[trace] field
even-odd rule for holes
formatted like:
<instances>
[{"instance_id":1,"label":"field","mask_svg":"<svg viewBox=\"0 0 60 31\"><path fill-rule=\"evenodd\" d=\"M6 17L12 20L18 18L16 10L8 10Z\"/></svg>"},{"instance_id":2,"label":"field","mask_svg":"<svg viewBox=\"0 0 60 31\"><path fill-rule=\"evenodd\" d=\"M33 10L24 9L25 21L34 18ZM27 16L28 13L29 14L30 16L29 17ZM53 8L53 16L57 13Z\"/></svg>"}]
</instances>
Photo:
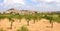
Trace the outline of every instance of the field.
<instances>
[{"instance_id":1,"label":"field","mask_svg":"<svg viewBox=\"0 0 60 31\"><path fill-rule=\"evenodd\" d=\"M25 22L23 18L21 23L17 21L14 22L13 25L12 29L9 29L10 25L10 21L9 23L8 19L4 19L4 21L1 21L0 24L0 28L2 28L7 31L15 31L20 28L20 27L24 25L28 27L29 31L60 31L60 24L56 22L54 22L53 28L50 28L50 24L48 20L42 19L40 20L42 21L36 22L34 25L33 22L31 21L29 26L26 25L26 20Z\"/></svg>"},{"instance_id":2,"label":"field","mask_svg":"<svg viewBox=\"0 0 60 31\"><path fill-rule=\"evenodd\" d=\"M43 14L43 15L38 13L33 15L29 14L22 15L16 14L18 15L8 14L0 14L0 31L60 31L60 16L59 18L60 15L56 14L51 15L53 14Z\"/></svg>"}]
</instances>

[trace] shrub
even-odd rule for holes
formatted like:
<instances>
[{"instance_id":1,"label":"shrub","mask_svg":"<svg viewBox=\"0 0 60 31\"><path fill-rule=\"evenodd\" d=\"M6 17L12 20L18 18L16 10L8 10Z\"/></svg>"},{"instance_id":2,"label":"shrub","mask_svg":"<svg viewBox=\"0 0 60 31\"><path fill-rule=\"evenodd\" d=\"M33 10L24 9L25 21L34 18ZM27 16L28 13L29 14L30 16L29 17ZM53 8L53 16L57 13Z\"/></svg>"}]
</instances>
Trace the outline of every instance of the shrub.
<instances>
[{"instance_id":1,"label":"shrub","mask_svg":"<svg viewBox=\"0 0 60 31\"><path fill-rule=\"evenodd\" d=\"M0 30L1 31L5 31L7 30L1 29Z\"/></svg>"},{"instance_id":2,"label":"shrub","mask_svg":"<svg viewBox=\"0 0 60 31\"><path fill-rule=\"evenodd\" d=\"M28 28L26 26L22 26L21 28L16 31L28 31Z\"/></svg>"}]
</instances>

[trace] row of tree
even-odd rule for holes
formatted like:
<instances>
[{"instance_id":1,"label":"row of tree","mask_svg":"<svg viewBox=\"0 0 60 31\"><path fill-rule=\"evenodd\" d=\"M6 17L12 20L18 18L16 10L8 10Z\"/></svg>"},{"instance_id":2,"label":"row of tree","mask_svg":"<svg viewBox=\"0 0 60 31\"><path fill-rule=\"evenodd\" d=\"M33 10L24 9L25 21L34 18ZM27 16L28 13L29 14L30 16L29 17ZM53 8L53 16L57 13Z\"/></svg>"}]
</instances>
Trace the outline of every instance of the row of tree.
<instances>
[{"instance_id":1,"label":"row of tree","mask_svg":"<svg viewBox=\"0 0 60 31\"><path fill-rule=\"evenodd\" d=\"M36 13L34 14L23 14L25 15L17 14L16 15L10 14L0 14L0 22L2 18L3 19L8 18L9 20L10 23L11 21L11 25L10 29L12 29L12 26L15 20L14 21L15 17L17 20L18 18L20 23L22 19L25 19L27 23L28 27L31 20L33 20L34 25L36 22L37 20L37 22L41 20L43 18L47 19L47 21L48 19L51 25L51 28L53 28L53 22L58 21L56 22L60 22L60 15L58 14L44 14L40 13Z\"/></svg>"}]
</instances>

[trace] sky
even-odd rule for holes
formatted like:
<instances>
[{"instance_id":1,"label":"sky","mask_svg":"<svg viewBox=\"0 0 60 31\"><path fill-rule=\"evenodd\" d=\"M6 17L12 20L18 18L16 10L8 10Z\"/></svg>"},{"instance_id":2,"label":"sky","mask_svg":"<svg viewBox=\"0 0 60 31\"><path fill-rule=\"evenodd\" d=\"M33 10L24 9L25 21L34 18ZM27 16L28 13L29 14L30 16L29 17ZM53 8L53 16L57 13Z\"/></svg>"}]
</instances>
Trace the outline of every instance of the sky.
<instances>
[{"instance_id":1,"label":"sky","mask_svg":"<svg viewBox=\"0 0 60 31\"><path fill-rule=\"evenodd\" d=\"M60 11L60 0L0 0L0 11L5 11L11 8L14 8L20 10L34 10L43 12L48 11Z\"/></svg>"}]
</instances>

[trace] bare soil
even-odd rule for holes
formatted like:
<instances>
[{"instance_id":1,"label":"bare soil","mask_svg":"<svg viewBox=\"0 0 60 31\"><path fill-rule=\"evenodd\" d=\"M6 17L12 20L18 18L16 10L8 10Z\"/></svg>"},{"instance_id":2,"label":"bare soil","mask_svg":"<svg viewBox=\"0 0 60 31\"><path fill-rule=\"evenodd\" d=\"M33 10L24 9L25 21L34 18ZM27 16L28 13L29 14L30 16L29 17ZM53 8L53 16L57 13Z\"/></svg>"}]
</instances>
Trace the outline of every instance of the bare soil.
<instances>
[{"instance_id":1,"label":"bare soil","mask_svg":"<svg viewBox=\"0 0 60 31\"><path fill-rule=\"evenodd\" d=\"M27 26L27 27L29 30L30 31L60 31L60 23L54 22L53 27L54 28L49 27L52 25L49 23L49 20L43 19L42 19L34 24L32 19L30 22L30 25L28 27L27 24L27 23L25 19L22 19L22 21L20 23L18 19L15 19L15 23L14 21L12 29L9 29L10 25L11 24L7 18L6 19L2 19L0 22L0 28L2 28L7 31L15 31L21 27L23 25Z\"/></svg>"}]
</instances>

